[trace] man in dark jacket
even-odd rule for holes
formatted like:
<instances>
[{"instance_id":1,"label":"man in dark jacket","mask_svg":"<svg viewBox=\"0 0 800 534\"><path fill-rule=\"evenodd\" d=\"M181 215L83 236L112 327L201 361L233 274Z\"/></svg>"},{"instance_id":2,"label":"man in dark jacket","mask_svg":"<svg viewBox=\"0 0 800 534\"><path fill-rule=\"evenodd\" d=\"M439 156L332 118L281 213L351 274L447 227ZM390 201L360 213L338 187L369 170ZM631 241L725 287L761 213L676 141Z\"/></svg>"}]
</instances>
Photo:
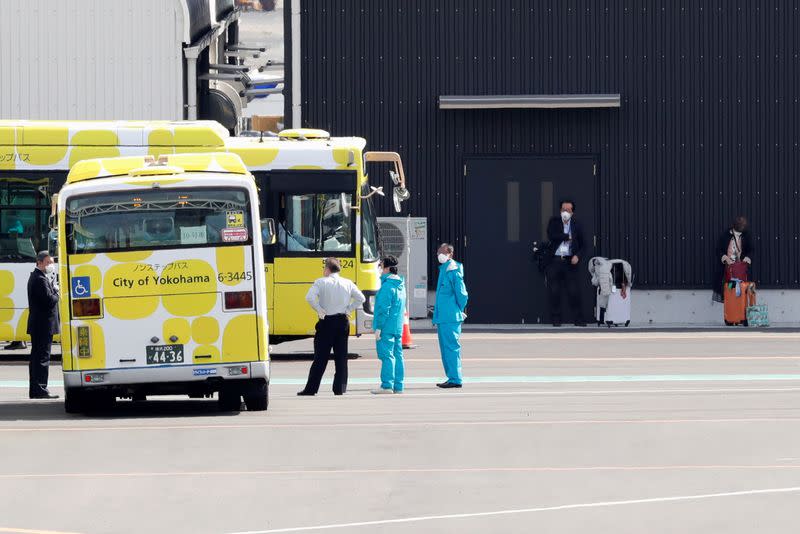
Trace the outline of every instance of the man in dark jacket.
<instances>
[{"instance_id":1,"label":"man in dark jacket","mask_svg":"<svg viewBox=\"0 0 800 534\"><path fill-rule=\"evenodd\" d=\"M742 262L747 265L748 269L752 262L753 250L752 239L748 230L748 220L742 215L736 217L733 223L719 238L716 245L714 259L714 271L713 300L723 303L723 293L726 267L738 262Z\"/></svg>"},{"instance_id":2,"label":"man in dark jacket","mask_svg":"<svg viewBox=\"0 0 800 534\"><path fill-rule=\"evenodd\" d=\"M29 278L27 288L29 307L29 313L27 327L27 332L31 337L31 351L29 367L29 398L34 399L53 399L59 397L50 393L47 387L52 343L54 334L58 334L60 330L60 322L58 306L59 300L58 288L48 275L54 276L55 272L54 261L47 251L37 253L36 266Z\"/></svg>"},{"instance_id":3,"label":"man in dark jacket","mask_svg":"<svg viewBox=\"0 0 800 534\"><path fill-rule=\"evenodd\" d=\"M580 224L573 216L575 209L575 203L570 200L566 200L561 203L560 214L552 217L549 222L547 229L548 238L554 251L554 257L546 269L546 279L549 291L552 324L556 327L561 326L562 318L561 307L562 293L566 291L570 306L573 310L575 326L586 326L586 322L582 316L581 305L579 264L585 245L584 233Z\"/></svg>"}]
</instances>

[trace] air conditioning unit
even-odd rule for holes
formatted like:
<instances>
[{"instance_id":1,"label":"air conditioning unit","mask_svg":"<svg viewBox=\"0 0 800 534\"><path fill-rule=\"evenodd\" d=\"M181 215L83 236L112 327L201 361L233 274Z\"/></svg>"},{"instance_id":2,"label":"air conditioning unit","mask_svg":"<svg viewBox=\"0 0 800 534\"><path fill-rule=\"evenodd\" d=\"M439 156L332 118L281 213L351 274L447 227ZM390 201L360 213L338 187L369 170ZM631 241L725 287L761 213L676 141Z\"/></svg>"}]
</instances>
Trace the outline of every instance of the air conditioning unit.
<instances>
[{"instance_id":1,"label":"air conditioning unit","mask_svg":"<svg viewBox=\"0 0 800 534\"><path fill-rule=\"evenodd\" d=\"M428 255L427 218L421 217L379 217L377 221L380 229L384 255L393 255L399 259L398 271L405 279L408 297L408 310L411 318L427 318L427 289L428 282L427 271Z\"/></svg>"}]
</instances>

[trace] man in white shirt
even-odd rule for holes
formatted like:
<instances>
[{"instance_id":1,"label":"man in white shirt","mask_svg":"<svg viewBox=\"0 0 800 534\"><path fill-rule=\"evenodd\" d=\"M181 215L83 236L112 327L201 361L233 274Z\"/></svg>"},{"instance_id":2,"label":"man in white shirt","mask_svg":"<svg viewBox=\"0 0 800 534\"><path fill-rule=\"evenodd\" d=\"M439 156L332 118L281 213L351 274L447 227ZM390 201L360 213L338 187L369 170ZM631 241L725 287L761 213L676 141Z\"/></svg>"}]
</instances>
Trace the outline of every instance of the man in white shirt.
<instances>
[{"instance_id":1,"label":"man in white shirt","mask_svg":"<svg viewBox=\"0 0 800 534\"><path fill-rule=\"evenodd\" d=\"M319 318L314 339L314 358L305 388L297 394L303 396L313 396L318 392L322 377L326 369L331 350L334 352L335 366L335 373L333 381L333 391L335 395L343 395L346 391L348 374L347 361L350 324L349 315L366 301L365 297L353 282L340 276L341 266L337 258L325 258L323 277L316 280L306 295L306 300L317 313Z\"/></svg>"}]
</instances>

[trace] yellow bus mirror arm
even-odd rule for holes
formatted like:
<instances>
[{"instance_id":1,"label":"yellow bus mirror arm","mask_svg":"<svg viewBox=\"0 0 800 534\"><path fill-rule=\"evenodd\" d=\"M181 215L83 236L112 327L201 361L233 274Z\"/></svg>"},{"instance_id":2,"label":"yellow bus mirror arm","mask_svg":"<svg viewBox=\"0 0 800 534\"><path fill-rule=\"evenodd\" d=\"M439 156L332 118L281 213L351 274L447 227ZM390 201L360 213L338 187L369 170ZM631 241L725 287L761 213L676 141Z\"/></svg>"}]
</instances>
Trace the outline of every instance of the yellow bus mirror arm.
<instances>
[{"instance_id":1,"label":"yellow bus mirror arm","mask_svg":"<svg viewBox=\"0 0 800 534\"><path fill-rule=\"evenodd\" d=\"M399 154L395 152L381 152L371 151L364 154L365 162L374 162L393 163L395 173L397 178L392 177L396 185L404 189L406 188L406 180L402 160Z\"/></svg>"},{"instance_id":2,"label":"yellow bus mirror arm","mask_svg":"<svg viewBox=\"0 0 800 534\"><path fill-rule=\"evenodd\" d=\"M397 152L366 152L364 155L365 162L377 162L392 163L395 169L389 171L391 179L395 186L393 191L392 198L393 205L396 212L401 212L401 203L410 198L410 193L406 186L406 180L402 160Z\"/></svg>"}]
</instances>

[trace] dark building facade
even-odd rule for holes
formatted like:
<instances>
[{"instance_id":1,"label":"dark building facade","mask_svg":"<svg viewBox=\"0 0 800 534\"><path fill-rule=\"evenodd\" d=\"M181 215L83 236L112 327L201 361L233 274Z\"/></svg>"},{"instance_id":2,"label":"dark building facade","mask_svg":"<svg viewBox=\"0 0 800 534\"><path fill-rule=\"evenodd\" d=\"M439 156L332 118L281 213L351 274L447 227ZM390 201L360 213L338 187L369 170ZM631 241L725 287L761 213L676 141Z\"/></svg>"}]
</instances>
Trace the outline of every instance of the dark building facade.
<instances>
[{"instance_id":1,"label":"dark building facade","mask_svg":"<svg viewBox=\"0 0 800 534\"><path fill-rule=\"evenodd\" d=\"M404 209L415 216L428 216L431 242L454 241L468 262L467 273L490 268L504 285L521 276L537 276L529 260L530 241L541 239L542 222L553 213L558 196L579 197L577 216L590 221L593 249L584 254L625 258L633 264L636 286L653 289L710 288L714 243L737 213L749 216L755 244L754 277L761 287L800 289L800 3L789 0L301 0L302 125L327 129L335 135L358 135L367 138L370 149L399 151L404 160L412 194ZM457 95L619 95L619 107L580 109L441 109L441 97ZM504 268L502 263L528 262L524 268ZM287 23L286 48L290 52L291 32Z\"/></svg>"}]
</instances>

